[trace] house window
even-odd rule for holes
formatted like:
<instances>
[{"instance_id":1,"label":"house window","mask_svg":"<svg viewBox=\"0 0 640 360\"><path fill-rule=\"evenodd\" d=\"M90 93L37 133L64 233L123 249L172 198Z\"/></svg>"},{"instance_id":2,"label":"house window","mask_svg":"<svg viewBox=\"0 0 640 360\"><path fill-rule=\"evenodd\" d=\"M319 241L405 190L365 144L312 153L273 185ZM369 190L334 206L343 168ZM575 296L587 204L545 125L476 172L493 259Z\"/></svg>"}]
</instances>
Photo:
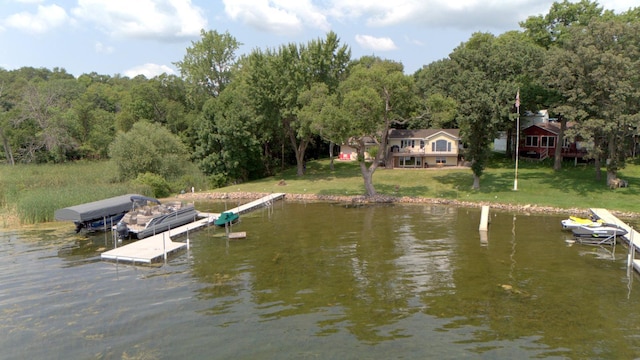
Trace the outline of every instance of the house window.
<instances>
[{"instance_id":1,"label":"house window","mask_svg":"<svg viewBox=\"0 0 640 360\"><path fill-rule=\"evenodd\" d=\"M415 145L415 140L401 140L401 148L410 147L412 147L412 149Z\"/></svg>"},{"instance_id":2,"label":"house window","mask_svg":"<svg viewBox=\"0 0 640 360\"><path fill-rule=\"evenodd\" d=\"M528 135L527 137L526 135L525 146L530 147L538 147L538 136L534 136Z\"/></svg>"},{"instance_id":3,"label":"house window","mask_svg":"<svg viewBox=\"0 0 640 360\"><path fill-rule=\"evenodd\" d=\"M420 140L420 149L424 149L425 145L425 141L424 140Z\"/></svg>"},{"instance_id":4,"label":"house window","mask_svg":"<svg viewBox=\"0 0 640 360\"><path fill-rule=\"evenodd\" d=\"M552 148L556 147L555 146L555 137L553 136L542 136L541 139L541 147Z\"/></svg>"},{"instance_id":5,"label":"house window","mask_svg":"<svg viewBox=\"0 0 640 360\"><path fill-rule=\"evenodd\" d=\"M446 158L447 157L436 157L436 164L445 164L447 163Z\"/></svg>"},{"instance_id":6,"label":"house window","mask_svg":"<svg viewBox=\"0 0 640 360\"><path fill-rule=\"evenodd\" d=\"M564 138L563 143L563 148L570 148L571 143L568 138Z\"/></svg>"},{"instance_id":7,"label":"house window","mask_svg":"<svg viewBox=\"0 0 640 360\"><path fill-rule=\"evenodd\" d=\"M432 142L432 152L451 152L451 142L444 140L438 140L434 142Z\"/></svg>"}]
</instances>

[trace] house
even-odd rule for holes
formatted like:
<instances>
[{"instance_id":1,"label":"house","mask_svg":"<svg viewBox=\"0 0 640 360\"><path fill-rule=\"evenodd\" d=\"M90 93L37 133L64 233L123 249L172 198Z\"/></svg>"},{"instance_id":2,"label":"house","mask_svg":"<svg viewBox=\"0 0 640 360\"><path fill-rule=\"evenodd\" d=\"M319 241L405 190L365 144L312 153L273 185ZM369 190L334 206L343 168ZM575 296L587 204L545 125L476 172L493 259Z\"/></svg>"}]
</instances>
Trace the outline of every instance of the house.
<instances>
[{"instance_id":1,"label":"house","mask_svg":"<svg viewBox=\"0 0 640 360\"><path fill-rule=\"evenodd\" d=\"M407 130L392 129L389 134L386 161L387 168L424 168L436 166L457 166L459 162L460 158L462 147L459 135L459 129L429 129Z\"/></svg>"},{"instance_id":2,"label":"house","mask_svg":"<svg viewBox=\"0 0 640 360\"><path fill-rule=\"evenodd\" d=\"M560 122L549 120L548 121L532 124L522 129L518 150L521 157L531 158L543 160L549 157L554 157L556 149L559 145ZM561 145L562 147L561 153L563 158L571 158L575 161L584 157L587 153L587 144L581 141L569 142L566 138ZM567 123L567 127L572 126Z\"/></svg>"},{"instance_id":3,"label":"house","mask_svg":"<svg viewBox=\"0 0 640 360\"><path fill-rule=\"evenodd\" d=\"M350 144L346 143L340 146L339 160L352 161L357 160L357 149ZM365 144L365 160L369 161L372 160L372 156L370 154L370 149L377 146L377 144L372 138L366 137L364 138Z\"/></svg>"},{"instance_id":4,"label":"house","mask_svg":"<svg viewBox=\"0 0 640 360\"><path fill-rule=\"evenodd\" d=\"M387 152L385 158L386 168L425 168L437 166L454 166L458 165L462 148L459 133L459 129L430 129L408 130L391 129L388 137ZM347 144L343 144L340 148L339 160L357 160L357 151ZM370 146L377 146L374 142L366 143L365 150ZM370 160L369 152L365 151L365 159Z\"/></svg>"}]
</instances>

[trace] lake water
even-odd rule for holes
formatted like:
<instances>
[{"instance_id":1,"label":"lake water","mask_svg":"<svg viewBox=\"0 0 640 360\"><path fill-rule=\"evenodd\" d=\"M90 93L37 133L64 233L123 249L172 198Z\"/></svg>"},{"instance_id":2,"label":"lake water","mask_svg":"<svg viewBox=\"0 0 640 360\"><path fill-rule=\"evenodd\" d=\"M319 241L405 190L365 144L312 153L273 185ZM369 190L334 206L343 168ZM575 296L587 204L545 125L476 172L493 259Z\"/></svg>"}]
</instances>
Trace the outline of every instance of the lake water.
<instances>
[{"instance_id":1,"label":"lake water","mask_svg":"<svg viewBox=\"0 0 640 360\"><path fill-rule=\"evenodd\" d=\"M210 228L190 234L190 249L170 258L166 263L144 266L100 261L100 252L114 247L110 235L76 236L73 224L35 227L0 234L0 359L425 359L604 358L627 359L640 357L640 282L633 287L638 275L626 276L627 247L598 247L565 243L571 234L559 230L562 217L492 211L487 243L481 241L478 229L480 210L426 205L382 205L355 207L328 203L296 203L280 201L270 209L263 209L244 215L232 231L247 231L247 239L228 241L222 229ZM223 203L197 203L199 210L221 211Z\"/></svg>"}]
</instances>

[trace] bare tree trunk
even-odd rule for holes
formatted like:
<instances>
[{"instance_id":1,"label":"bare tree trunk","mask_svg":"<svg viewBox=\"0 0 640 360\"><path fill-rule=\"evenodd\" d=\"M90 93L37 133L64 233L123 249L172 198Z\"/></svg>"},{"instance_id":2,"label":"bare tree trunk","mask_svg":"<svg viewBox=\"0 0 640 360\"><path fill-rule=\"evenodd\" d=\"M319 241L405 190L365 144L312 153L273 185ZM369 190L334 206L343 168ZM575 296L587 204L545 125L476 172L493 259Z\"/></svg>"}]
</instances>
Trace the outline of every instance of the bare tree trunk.
<instances>
[{"instance_id":1,"label":"bare tree trunk","mask_svg":"<svg viewBox=\"0 0 640 360\"><path fill-rule=\"evenodd\" d=\"M562 146L564 142L564 135L566 128L566 120L564 116L560 115L560 119L561 123L560 129L557 140L554 157L554 170L557 171L561 170L562 166Z\"/></svg>"},{"instance_id":2,"label":"bare tree trunk","mask_svg":"<svg viewBox=\"0 0 640 360\"><path fill-rule=\"evenodd\" d=\"M473 184L472 188L475 190L479 190L480 188L480 177L478 176L474 173L473 176Z\"/></svg>"},{"instance_id":3,"label":"bare tree trunk","mask_svg":"<svg viewBox=\"0 0 640 360\"><path fill-rule=\"evenodd\" d=\"M330 170L333 171L334 171L334 152L333 154L334 148L334 142L330 142L329 148L330 162Z\"/></svg>"},{"instance_id":4,"label":"bare tree trunk","mask_svg":"<svg viewBox=\"0 0 640 360\"><path fill-rule=\"evenodd\" d=\"M4 152L7 159L7 161L11 166L15 165L15 162L11 148L7 138L6 137L1 127L0 129L0 136L2 139Z\"/></svg>"},{"instance_id":5,"label":"bare tree trunk","mask_svg":"<svg viewBox=\"0 0 640 360\"><path fill-rule=\"evenodd\" d=\"M377 166L374 162L368 169L364 160L363 159L360 163L361 172L363 176L366 195L368 197L372 197L378 195L374 187L372 177L373 179L373 174Z\"/></svg>"}]
</instances>

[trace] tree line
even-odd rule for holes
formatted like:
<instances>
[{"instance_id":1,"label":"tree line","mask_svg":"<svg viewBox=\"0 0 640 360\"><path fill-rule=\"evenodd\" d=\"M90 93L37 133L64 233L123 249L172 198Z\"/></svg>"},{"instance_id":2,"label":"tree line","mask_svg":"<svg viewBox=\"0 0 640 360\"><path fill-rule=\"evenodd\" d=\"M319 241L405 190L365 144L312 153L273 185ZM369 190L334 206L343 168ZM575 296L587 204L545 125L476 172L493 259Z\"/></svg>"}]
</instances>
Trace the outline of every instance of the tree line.
<instances>
[{"instance_id":1,"label":"tree line","mask_svg":"<svg viewBox=\"0 0 640 360\"><path fill-rule=\"evenodd\" d=\"M58 163L84 159L110 159L118 164L120 179L130 179L147 172L162 177L180 176L181 162L192 161L210 178L213 187L270 176L285 167L294 166L302 177L306 159L329 155L333 159L334 145L347 143L356 149L367 195L376 195L372 175L383 162L390 128L459 128L465 147L465 158L472 163L473 187L478 188L494 140L499 132L507 132L508 150L516 128L515 95L519 92L522 110L546 109L561 121L561 139L589 142L589 156L595 160L596 177L605 163L609 182L622 169L638 130L640 98L640 6L617 15L588 0L572 3L566 1L553 3L547 14L532 16L520 23L522 30L497 35L479 32L453 50L449 57L426 65L413 74L405 74L402 63L373 56L352 59L350 50L333 31L305 44L287 44L238 56L239 41L229 33L202 30L200 39L191 43L181 61L174 62L181 75L163 75L148 79L142 76L131 78L90 73L76 78L61 68L47 69L24 68L8 71L0 68L0 136L5 163ZM561 169L561 153L557 151L554 169ZM375 158L365 162L365 149Z\"/></svg>"}]
</instances>

